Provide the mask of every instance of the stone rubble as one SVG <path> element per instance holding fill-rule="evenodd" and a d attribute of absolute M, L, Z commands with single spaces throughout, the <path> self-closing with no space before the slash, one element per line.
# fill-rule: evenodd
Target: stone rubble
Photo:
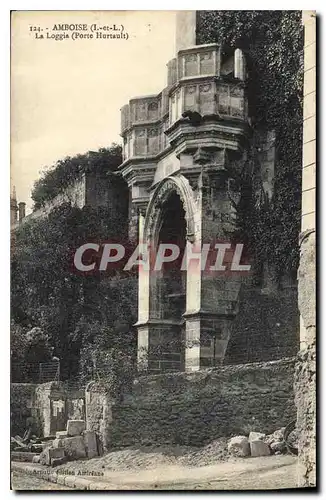
<path fill-rule="evenodd" d="M 56 437 L 50 445 L 45 448 L 35 461 L 35 463 L 39 463 L 43 465 L 49 465 L 54 467 L 63 464 L 69 460 L 75 460 L 87 458 L 93 458 L 99 455 L 98 450 L 96 433 L 93 431 L 85 431 L 85 421 L 81 420 L 68 420 L 66 430 L 56 432 Z"/>
<path fill-rule="evenodd" d="M 235 436 L 230 439 L 228 443 L 228 451 L 231 456 L 240 457 L 253 456 L 251 457 L 267 456 L 273 454 L 282 454 L 287 452 L 287 448 L 283 436 L 285 427 L 283 427 L 268 435 L 260 432 L 252 431 L 249 433 L 249 437 L 243 436 Z"/>
<path fill-rule="evenodd" d="M 64 449 L 60 448 L 47 447 L 40 455 L 40 458 L 39 463 L 42 465 L 51 465 L 51 460 L 55 458 L 61 458 L 65 456 L 65 454 Z"/>
<path fill-rule="evenodd" d="M 286 445 L 284 441 L 280 441 L 276 442 L 272 442 L 270 445 L 270 448 L 272 452 L 272 453 L 276 454 L 277 453 L 283 453 L 287 451 Z"/>
<path fill-rule="evenodd" d="M 259 432 L 250 432 L 249 437 L 249 442 L 257 441 L 261 441 L 265 439 L 266 436 L 267 435 Z"/>
<path fill-rule="evenodd" d="M 268 444 L 261 440 L 254 440 L 250 442 L 250 448 L 251 456 L 254 457 L 267 456 L 271 454 L 271 452 L 270 448 Z"/>
<path fill-rule="evenodd" d="M 68 421 L 66 431 L 57 431 L 55 440 L 42 443 L 44 447 L 43 452 L 33 458 L 33 463 L 55 467 L 63 464 L 68 461 L 73 461 L 86 458 L 91 459 L 99 456 L 97 437 L 95 431 L 85 430 L 85 421 Z M 273 454 L 278 455 L 287 453 L 287 447 L 283 437 L 285 428 L 281 428 L 268 435 L 260 432 L 250 431 L 249 436 L 241 435 L 234 436 L 228 440 L 224 438 L 223 443 L 215 442 L 220 444 L 216 449 L 224 451 L 223 460 L 227 460 L 229 456 L 237 458 L 268 456 Z M 219 459 L 217 452 L 212 443 L 204 448 L 208 450 L 213 446 L 214 451 L 208 462 L 213 463 Z M 76 433 L 79 428 L 80 434 L 76 436 L 69 436 L 69 432 Z M 199 452 L 194 453 L 197 456 Z"/>
<path fill-rule="evenodd" d="M 231 455 L 238 457 L 246 457 L 250 455 L 250 448 L 248 438 L 245 436 L 236 436 L 231 438 L 228 444 L 228 450 Z"/>

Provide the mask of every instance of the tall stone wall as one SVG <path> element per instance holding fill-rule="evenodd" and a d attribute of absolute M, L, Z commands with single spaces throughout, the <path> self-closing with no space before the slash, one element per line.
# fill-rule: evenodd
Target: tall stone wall
<path fill-rule="evenodd" d="M 86 193 L 86 176 L 82 175 L 81 179 L 77 180 L 67 187 L 63 192 L 59 194 L 53 199 L 48 201 L 44 206 L 39 209 L 32 212 L 22 220 L 25 222 L 48 216 L 51 211 L 55 208 L 65 203 L 70 203 L 74 206 L 81 208 L 85 205 Z"/>
<path fill-rule="evenodd" d="M 303 20 L 305 36 L 304 45 L 304 111 L 303 134 L 303 166 L 302 189 L 302 220 L 300 240 L 300 264 L 298 274 L 298 301 L 301 318 L 300 341 L 300 352 L 296 371 L 295 384 L 296 397 L 299 458 L 298 486 L 316 486 L 316 310 L 316 239 L 315 235 L 316 225 L 315 218 L 316 172 L 316 15 L 315 11 L 303 11 Z"/>
<path fill-rule="evenodd" d="M 112 407 L 114 403 L 113 399 L 110 397 L 109 392 L 106 387 L 99 383 L 91 382 L 87 385 L 85 393 L 86 413 L 86 429 L 92 431 L 96 432 L 98 439 L 98 445 L 100 453 L 108 452 L 112 444 L 111 434 L 112 422 Z"/>
<path fill-rule="evenodd" d="M 102 395 L 97 388 L 93 393 L 88 405 L 86 400 L 87 425 L 101 434 L 103 419 L 107 418 L 106 439 L 110 447 L 123 447 L 137 445 L 173 443 L 188 445 L 201 445 L 222 436 L 227 436 L 240 433 L 248 433 L 252 430 L 271 432 L 293 420 L 295 416 L 293 385 L 294 367 L 295 361 L 293 357 L 281 360 L 263 363 L 223 366 L 214 369 L 189 373 L 173 373 L 140 377 L 134 384 L 133 393 L 125 396 L 122 402 L 110 402 L 103 387 Z"/>
<path fill-rule="evenodd" d="M 113 173 L 108 174 L 87 174 L 86 179 L 86 189 L 85 204 L 94 208 L 97 207 L 108 207 L 113 218 L 118 216 L 121 220 L 121 224 L 125 225 L 125 231 L 127 234 L 128 202 L 128 197 L 129 195 L 127 183 L 122 179 Z"/>
<path fill-rule="evenodd" d="M 228 364 L 275 360 L 296 355 L 299 348 L 299 316 L 297 302 L 297 287 L 290 287 L 271 294 L 263 293 L 259 287 L 248 287 L 240 294 L 239 311 L 232 324 L 230 339 L 227 348 L 224 363 Z"/>

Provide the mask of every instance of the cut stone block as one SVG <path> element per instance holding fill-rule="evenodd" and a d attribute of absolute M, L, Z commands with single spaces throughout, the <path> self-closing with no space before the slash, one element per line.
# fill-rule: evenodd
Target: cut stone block
<path fill-rule="evenodd" d="M 271 454 L 271 452 L 270 448 L 268 444 L 261 440 L 257 440 L 255 441 L 251 441 L 250 443 L 251 457 L 267 456 Z"/>
<path fill-rule="evenodd" d="M 63 447 L 62 441 L 64 440 L 61 438 L 55 438 L 57 439 L 53 440 L 52 445 L 53 448 L 59 448 Z"/>
<path fill-rule="evenodd" d="M 238 457 L 245 457 L 250 455 L 250 447 L 247 436 L 236 436 L 231 438 L 228 444 L 228 450 L 231 455 Z"/>
<path fill-rule="evenodd" d="M 71 437 L 76 436 L 80 436 L 82 432 L 86 429 L 86 425 L 84 420 L 68 420 L 67 423 L 67 435 Z"/>
<path fill-rule="evenodd" d="M 35 457 L 34 455 L 32 462 L 35 463 L 39 463 L 40 461 L 40 455 L 36 455 Z"/>
<path fill-rule="evenodd" d="M 283 441 L 284 429 L 286 428 L 282 428 L 277 430 L 272 434 L 268 435 L 267 435 L 264 441 L 271 446 L 272 443 L 281 442 Z"/>
<path fill-rule="evenodd" d="M 67 462 L 67 458 L 68 457 L 64 456 L 60 458 L 52 458 L 51 461 L 51 466 L 54 467 L 62 465 Z"/>
<path fill-rule="evenodd" d="M 264 440 L 266 436 L 267 435 L 259 432 L 250 432 L 249 437 L 249 442 L 253 441 Z"/>
<path fill-rule="evenodd" d="M 92 458 L 98 456 L 98 451 L 96 434 L 95 431 L 84 431 L 83 433 L 83 437 L 85 445 L 87 456 L 88 458 Z"/>
<path fill-rule="evenodd" d="M 70 460 L 74 460 L 82 458 L 86 458 L 86 450 L 84 440 L 82 436 L 73 436 L 75 437 L 70 437 L 63 439 L 59 439 L 61 448 L 57 449 L 64 449 L 65 454 Z"/>
<path fill-rule="evenodd" d="M 65 456 L 65 453 L 63 448 L 59 448 L 47 447 L 40 455 L 40 464 L 45 465 L 51 465 L 51 459 L 56 458 L 61 458 Z"/>
<path fill-rule="evenodd" d="M 67 430 L 62 430 L 64 431 L 57 431 L 56 434 L 56 438 L 58 439 L 68 437 L 68 435 Z"/>

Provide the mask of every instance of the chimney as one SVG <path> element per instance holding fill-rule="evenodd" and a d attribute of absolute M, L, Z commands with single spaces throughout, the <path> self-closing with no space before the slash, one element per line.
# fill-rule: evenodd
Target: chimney
<path fill-rule="evenodd" d="M 12 192 L 10 198 L 10 225 L 13 226 L 17 223 L 17 213 L 18 209 L 16 195 L 15 187 L 13 187 Z"/>
<path fill-rule="evenodd" d="M 182 10 L 180 11 L 176 11 L 176 22 L 175 45 L 175 50 L 177 55 L 179 50 L 191 47 L 196 45 L 196 11 L 188 11 Z"/>
<path fill-rule="evenodd" d="M 246 63 L 244 55 L 241 49 L 237 48 L 234 53 L 234 77 L 239 79 L 243 81 L 246 79 Z"/>
<path fill-rule="evenodd" d="M 22 202 L 19 202 L 18 206 L 19 218 L 19 223 L 23 222 L 22 221 L 25 217 L 25 211 L 26 203 Z"/>

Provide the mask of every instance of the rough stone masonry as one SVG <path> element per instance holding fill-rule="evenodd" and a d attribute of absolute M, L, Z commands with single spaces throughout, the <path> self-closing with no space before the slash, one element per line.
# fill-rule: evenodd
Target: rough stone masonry
<path fill-rule="evenodd" d="M 300 340 L 300 351 L 296 369 L 295 386 L 297 413 L 297 423 L 299 438 L 298 446 L 299 452 L 298 486 L 316 486 L 316 310 L 316 239 L 315 204 L 316 182 L 315 177 L 316 161 L 316 11 L 303 11 L 303 20 L 305 37 L 304 42 L 304 111 L 303 134 L 302 218 L 300 241 L 300 264 L 298 272 L 298 296 L 301 319 Z"/>

